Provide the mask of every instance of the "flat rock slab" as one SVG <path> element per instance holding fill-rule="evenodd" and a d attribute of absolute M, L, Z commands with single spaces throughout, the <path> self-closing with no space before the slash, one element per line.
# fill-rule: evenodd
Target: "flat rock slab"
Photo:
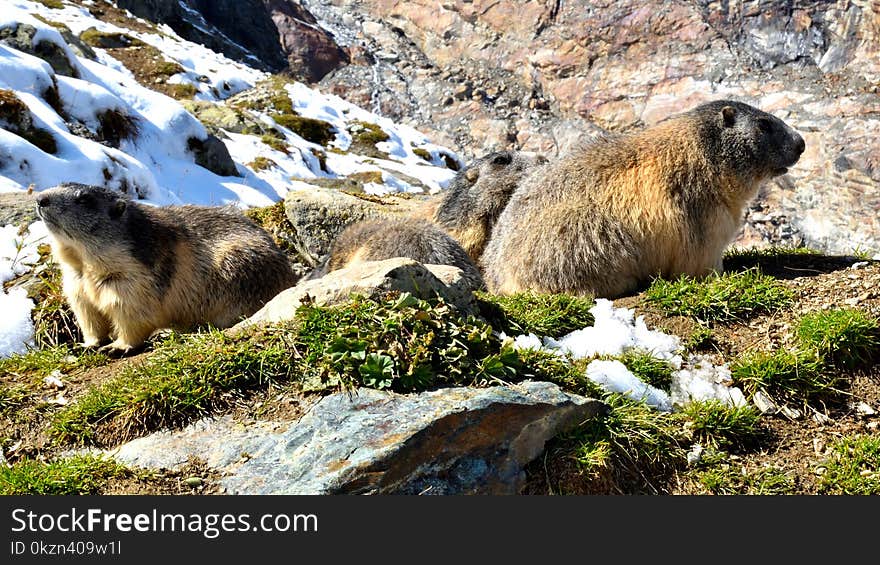
<path fill-rule="evenodd" d="M 220 484 L 233 494 L 516 494 L 524 484 L 524 466 L 542 453 L 546 441 L 584 420 L 604 414 L 606 405 L 598 401 L 563 392 L 553 383 L 527 381 L 516 385 L 485 388 L 459 387 L 406 395 L 363 388 L 322 398 L 300 421 L 241 424 L 227 416 L 214 420 L 202 420 L 180 431 L 162 432 L 139 438 L 108 452 L 120 462 L 147 468 L 174 468 L 182 465 L 192 456 L 199 457 L 224 474 Z"/>

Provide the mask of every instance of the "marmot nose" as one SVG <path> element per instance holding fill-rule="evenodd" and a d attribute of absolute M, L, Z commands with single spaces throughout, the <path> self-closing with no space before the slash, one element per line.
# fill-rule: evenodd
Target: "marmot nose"
<path fill-rule="evenodd" d="M 49 206 L 50 202 L 49 196 L 47 195 L 40 195 L 39 197 L 38 195 L 36 202 L 37 202 L 37 206 L 40 207 L 44 208 Z"/>
<path fill-rule="evenodd" d="M 798 154 L 802 154 L 804 152 L 805 148 L 805 142 L 803 138 L 799 135 L 798 135 L 795 142 L 795 148 Z"/>

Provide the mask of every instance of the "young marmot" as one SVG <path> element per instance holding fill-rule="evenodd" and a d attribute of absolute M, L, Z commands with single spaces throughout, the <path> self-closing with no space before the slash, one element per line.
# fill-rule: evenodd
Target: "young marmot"
<path fill-rule="evenodd" d="M 764 180 L 783 174 L 797 161 L 805 148 L 804 139 L 782 121 L 747 104 L 727 100 L 708 103 L 636 133 L 606 137 L 579 148 L 526 178 L 499 218 L 483 258 L 484 276 L 491 292 L 512 293 L 528 289 L 545 292 L 591 293 L 604 297 L 615 297 L 632 292 L 655 276 L 670 278 L 682 274 L 701 276 L 722 269 L 722 253 L 742 223 L 744 208 Z"/>
<path fill-rule="evenodd" d="M 429 217 L 457 240 L 474 261 L 479 263 L 492 230 L 499 217 L 522 179 L 536 168 L 548 162 L 543 156 L 511 151 L 501 151 L 489 154 L 474 160 L 454 177 L 441 200 Z"/>
<path fill-rule="evenodd" d="M 413 259 L 423 264 L 437 264 L 454 266 L 461 269 L 471 288 L 476 289 L 486 288 L 482 277 L 477 267 L 460 244 L 439 228 L 426 220 L 415 218 L 395 218 L 362 221 L 347 227 L 332 243 L 328 260 L 308 278 L 313 279 L 333 271 L 364 261 L 379 261 L 395 257 L 404 257 Z"/>
<path fill-rule="evenodd" d="M 531 170 L 548 161 L 543 157 L 508 151 L 490 153 L 475 160 L 453 178 L 442 199 L 428 204 L 411 218 L 378 219 L 360 222 L 347 227 L 332 243 L 328 258 L 306 278 L 310 280 L 359 261 L 377 261 L 400 256 L 410 258 L 425 264 L 442 264 L 455 266 L 461 269 L 474 288 L 484 288 L 484 283 L 476 264 L 479 260 L 495 222 L 512 195 L 520 180 Z"/>
<path fill-rule="evenodd" d="M 64 293 L 83 332 L 85 346 L 96 346 L 113 339 L 105 348 L 112 353 L 124 354 L 139 347 L 154 330 L 171 327 L 185 329 L 204 322 L 225 328 L 258 310 L 267 301 L 297 281 L 287 259 L 265 231 L 236 211 L 217 207 L 182 206 L 152 207 L 133 202 L 120 193 L 106 188 L 70 183 L 41 192 L 37 197 L 37 211 L 52 236 L 51 249 L 62 270 Z"/>

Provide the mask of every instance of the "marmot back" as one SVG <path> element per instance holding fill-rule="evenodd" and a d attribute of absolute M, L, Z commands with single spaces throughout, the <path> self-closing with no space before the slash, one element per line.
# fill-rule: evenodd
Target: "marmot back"
<path fill-rule="evenodd" d="M 308 278 L 316 278 L 328 273 L 362 261 L 378 261 L 396 257 L 407 257 L 425 264 L 451 265 L 460 268 L 473 289 L 486 287 L 477 267 L 462 247 L 454 239 L 430 222 L 415 218 L 399 218 L 362 221 L 346 228 L 333 242 L 328 261 Z"/>
<path fill-rule="evenodd" d="M 719 101 L 705 104 L 639 132 L 605 137 L 576 149 L 526 178 L 499 218 L 483 258 L 486 281 L 492 292 L 512 293 L 528 289 L 545 292 L 592 293 L 606 298 L 631 293 L 654 277 L 701 276 L 722 268 L 722 253 L 741 225 L 745 206 L 765 180 L 784 173 L 798 160 L 804 149 L 804 139 L 782 121 L 747 104 L 731 101 Z"/>
<path fill-rule="evenodd" d="M 137 203 L 110 189 L 70 183 L 41 192 L 37 197 L 38 213 L 45 222 L 53 238 L 52 251 L 62 268 L 64 292 L 83 331 L 85 345 L 93 346 L 113 339 L 110 349 L 126 352 L 141 345 L 154 330 L 171 327 L 184 330 L 206 322 L 224 328 L 253 313 L 279 292 L 293 285 L 296 278 L 287 259 L 264 230 L 235 210 L 213 207 L 187 206 L 153 207 Z"/>
<path fill-rule="evenodd" d="M 456 239 L 475 262 L 479 262 L 494 226 L 522 179 L 548 160 L 542 156 L 510 151 L 499 151 L 477 158 L 455 176 L 448 186 L 442 199 L 429 216 L 436 223 Z"/>

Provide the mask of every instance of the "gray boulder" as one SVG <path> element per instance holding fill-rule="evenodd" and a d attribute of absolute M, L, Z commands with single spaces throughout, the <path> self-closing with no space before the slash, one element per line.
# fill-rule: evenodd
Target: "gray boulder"
<path fill-rule="evenodd" d="M 525 482 L 523 468 L 543 451 L 546 441 L 576 424 L 604 413 L 605 405 L 599 401 L 565 393 L 552 383 L 526 381 L 517 385 L 482 388 L 460 387 L 407 395 L 363 389 L 334 394 L 320 400 L 297 422 L 235 422 L 229 415 L 216 420 L 202 420 L 180 431 L 162 432 L 129 442 L 110 452 L 118 461 L 146 468 L 174 468 L 185 464 L 190 457 L 197 456 L 224 475 L 220 482 L 230 494 L 517 494 Z"/>
<path fill-rule="evenodd" d="M 193 154 L 195 163 L 211 171 L 220 176 L 241 176 L 225 144 L 217 137 L 209 134 L 205 139 L 200 139 L 193 137 L 188 140 L 188 148 Z"/>
<path fill-rule="evenodd" d="M 419 298 L 426 299 L 440 297 L 464 313 L 476 313 L 477 309 L 473 291 L 478 288 L 479 283 L 466 277 L 461 269 L 446 265 L 423 265 L 409 258 L 394 258 L 383 261 L 365 262 L 334 271 L 318 279 L 303 281 L 279 294 L 249 318 L 233 327 L 233 331 L 250 326 L 277 323 L 293 319 L 297 309 L 305 299 L 319 305 L 328 305 L 347 301 L 353 293 L 370 298 L 377 298 L 390 291 L 407 292 Z"/>

